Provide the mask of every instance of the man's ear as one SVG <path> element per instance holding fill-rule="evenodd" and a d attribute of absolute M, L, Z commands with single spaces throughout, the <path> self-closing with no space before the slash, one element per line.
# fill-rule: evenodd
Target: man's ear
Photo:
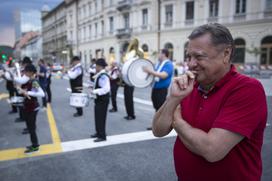
<path fill-rule="evenodd" d="M 230 61 L 230 57 L 232 52 L 232 48 L 230 47 L 226 47 L 224 50 L 224 56 L 223 54 L 224 58 L 224 61 L 223 59 L 224 64 L 231 62 Z"/>

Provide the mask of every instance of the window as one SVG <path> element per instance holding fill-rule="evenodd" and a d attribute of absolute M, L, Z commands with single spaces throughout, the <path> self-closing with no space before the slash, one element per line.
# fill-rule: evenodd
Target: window
<path fill-rule="evenodd" d="M 83 41 L 85 41 L 86 35 L 86 28 L 84 26 L 83 31 Z"/>
<path fill-rule="evenodd" d="M 104 5 L 104 0 L 101 0 L 101 8 L 103 11 Z"/>
<path fill-rule="evenodd" d="M 268 36 L 267 36 L 262 39 L 261 44 L 261 54 L 260 59 L 261 57 L 260 63 L 264 65 L 272 65 L 272 35 Z"/>
<path fill-rule="evenodd" d="M 127 14 L 124 14 L 124 23 L 125 27 L 123 28 L 128 29 L 130 26 L 129 17 L 129 13 L 125 13 Z"/>
<path fill-rule="evenodd" d="M 101 24 L 101 33 L 103 37 L 104 34 L 104 21 L 102 19 Z"/>
<path fill-rule="evenodd" d="M 266 0 L 266 4 L 265 9 L 269 11 L 272 11 L 272 0 Z"/>
<path fill-rule="evenodd" d="M 246 11 L 246 0 L 236 0 L 235 14 L 244 14 Z"/>
<path fill-rule="evenodd" d="M 95 2 L 95 12 L 97 12 L 98 7 L 97 0 L 95 0 L 94 4 Z"/>
<path fill-rule="evenodd" d="M 96 22 L 95 24 L 95 37 L 97 37 L 98 30 L 98 26 Z"/>
<path fill-rule="evenodd" d="M 113 4 L 113 0 L 109 0 L 109 5 L 112 6 Z"/>
<path fill-rule="evenodd" d="M 148 24 L 148 9 L 143 9 L 142 12 L 142 16 L 143 20 L 142 18 L 142 24 L 143 26 L 147 26 Z"/>
<path fill-rule="evenodd" d="M 109 26 L 110 28 L 109 29 L 110 33 L 113 33 L 114 29 L 114 19 L 115 18 L 111 17 L 109 19 Z"/>
<path fill-rule="evenodd" d="M 188 2 L 186 2 L 186 20 L 193 20 L 194 18 L 194 2 L 192 1 Z"/>
<path fill-rule="evenodd" d="M 166 20 L 165 18 L 165 24 L 171 26 L 172 26 L 173 20 L 173 5 L 166 5 L 165 8 L 165 16 Z"/>
<path fill-rule="evenodd" d="M 89 36 L 90 40 L 92 36 L 92 27 L 93 26 L 89 25 Z"/>
<path fill-rule="evenodd" d="M 91 10 L 92 6 L 91 8 L 91 3 L 88 4 L 89 11 L 89 15 L 93 14 L 92 13 L 92 8 Z"/>
<path fill-rule="evenodd" d="M 218 0 L 210 0 L 209 5 L 209 9 L 210 7 L 209 12 L 209 16 L 212 17 L 217 17 L 218 15 Z"/>
<path fill-rule="evenodd" d="M 245 46 L 246 44 L 244 40 L 245 39 L 239 38 L 234 40 L 235 48 L 233 60 L 233 63 L 244 63 L 245 59 Z"/>

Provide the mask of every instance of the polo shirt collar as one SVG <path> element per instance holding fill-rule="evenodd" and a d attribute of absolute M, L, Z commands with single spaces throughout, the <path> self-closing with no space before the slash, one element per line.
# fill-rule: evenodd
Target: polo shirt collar
<path fill-rule="evenodd" d="M 229 72 L 222 78 L 212 87 L 207 91 L 202 88 L 198 83 L 195 85 L 200 92 L 206 94 L 206 95 L 211 93 L 211 92 L 220 88 L 221 87 L 233 77 L 233 74 L 234 76 L 237 72 L 235 67 L 232 63 L 231 66 L 231 67 Z"/>

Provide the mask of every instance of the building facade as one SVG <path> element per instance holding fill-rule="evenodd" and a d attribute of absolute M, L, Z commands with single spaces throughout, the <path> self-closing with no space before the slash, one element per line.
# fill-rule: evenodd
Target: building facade
<path fill-rule="evenodd" d="M 177 0 L 74 0 L 76 1 L 66 0 L 67 40 L 71 54 L 75 54 L 80 55 L 83 63 L 87 66 L 92 58 L 105 57 L 109 62 L 115 60 L 120 62 L 130 40 L 135 37 L 139 39 L 140 45 L 144 51 L 146 57 L 155 61 L 156 55 L 160 49 L 165 48 L 169 49 L 172 59 L 177 62 L 184 62 L 184 51 L 188 36 L 194 28 L 200 25 L 211 22 L 217 22 L 226 25 L 230 30 L 235 40 L 236 48 L 236 53 L 233 61 L 236 63 L 250 63 L 268 65 L 272 65 L 272 0 Z"/>
<path fill-rule="evenodd" d="M 25 45 L 21 47 L 21 59 L 26 56 L 30 57 L 34 63 L 37 63 L 39 59 L 43 58 L 42 57 L 42 38 L 40 34 L 38 34 L 36 35 L 30 39 L 28 41 Z"/>
<path fill-rule="evenodd" d="M 47 9 L 43 9 L 42 12 L 42 26 L 43 48 L 43 57 L 46 61 L 53 62 L 59 62 L 65 64 L 67 64 L 67 38 L 66 11 L 66 7 L 65 2 L 61 2 L 57 7 L 50 11 Z"/>

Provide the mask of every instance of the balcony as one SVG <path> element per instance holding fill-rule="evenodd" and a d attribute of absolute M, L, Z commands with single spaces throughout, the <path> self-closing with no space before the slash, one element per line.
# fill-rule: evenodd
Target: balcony
<path fill-rule="evenodd" d="M 132 0 L 121 0 L 123 1 L 119 1 L 117 5 L 117 10 L 120 11 L 129 10 L 131 8 L 132 4 Z"/>
<path fill-rule="evenodd" d="M 118 39 L 129 38 L 130 38 L 132 31 L 132 29 L 130 28 L 123 28 L 121 29 L 117 29 L 116 36 Z"/>

